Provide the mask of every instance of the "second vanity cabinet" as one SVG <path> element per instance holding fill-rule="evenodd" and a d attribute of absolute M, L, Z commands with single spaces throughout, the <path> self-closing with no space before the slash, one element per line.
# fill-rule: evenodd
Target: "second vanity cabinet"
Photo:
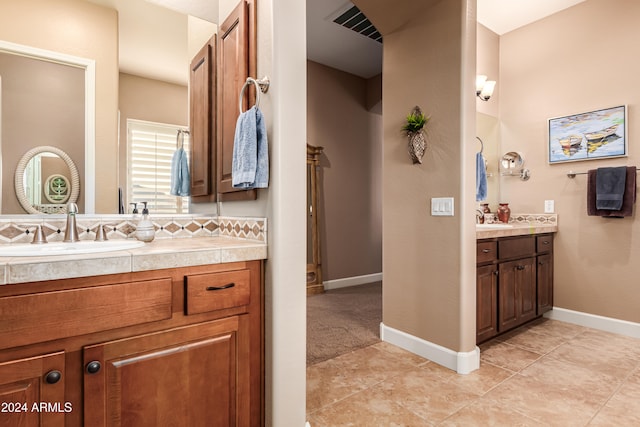
<path fill-rule="evenodd" d="M 0 286 L 0 401 L 13 403 L 0 418 L 1 425 L 42 426 L 149 426 L 172 425 L 205 426 L 258 426 L 263 424 L 264 352 L 262 284 L 262 261 L 238 262 Z"/>
<path fill-rule="evenodd" d="M 553 234 L 543 234 L 479 240 L 477 244 L 477 333 L 476 342 L 480 343 L 525 323 L 541 315 L 553 307 Z"/>

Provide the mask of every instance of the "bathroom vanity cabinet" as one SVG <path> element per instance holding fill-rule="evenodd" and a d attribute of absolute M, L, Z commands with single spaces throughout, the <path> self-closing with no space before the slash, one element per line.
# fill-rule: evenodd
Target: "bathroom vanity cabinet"
<path fill-rule="evenodd" d="M 262 260 L 257 260 L 27 283 L 0 286 L 0 425 L 41 426 L 147 426 L 170 425 L 208 426 L 258 426 L 263 424 L 264 337 L 263 332 Z"/>
<path fill-rule="evenodd" d="M 553 307 L 553 234 L 541 234 L 478 240 L 477 245 L 477 279 L 476 283 L 477 299 L 477 343 L 480 343 L 521 325 L 541 315 Z"/>

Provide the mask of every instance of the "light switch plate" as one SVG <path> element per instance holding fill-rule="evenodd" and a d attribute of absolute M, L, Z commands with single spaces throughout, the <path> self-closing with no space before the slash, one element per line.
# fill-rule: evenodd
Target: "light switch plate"
<path fill-rule="evenodd" d="M 454 197 L 446 197 L 442 198 L 431 198 L 431 216 L 454 216 Z"/>
<path fill-rule="evenodd" d="M 544 213 L 554 213 L 554 200 L 545 200 L 544 205 Z"/>

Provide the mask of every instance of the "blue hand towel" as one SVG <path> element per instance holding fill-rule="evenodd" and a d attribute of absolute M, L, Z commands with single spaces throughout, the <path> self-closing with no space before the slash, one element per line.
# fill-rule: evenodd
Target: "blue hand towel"
<path fill-rule="evenodd" d="M 170 193 L 172 195 L 185 197 L 190 195 L 190 175 L 188 167 L 188 159 L 186 153 L 182 147 L 177 149 L 172 158 Z"/>
<path fill-rule="evenodd" d="M 255 106 L 245 112 L 241 113 L 238 118 L 235 131 L 232 162 L 232 184 L 234 188 L 250 189 L 255 188 L 266 188 L 268 184 L 269 165 L 268 158 L 268 145 L 265 121 L 262 112 Z"/>
<path fill-rule="evenodd" d="M 486 171 L 485 160 L 481 152 L 478 152 L 476 156 L 476 201 L 481 201 L 487 199 L 487 180 Z"/>

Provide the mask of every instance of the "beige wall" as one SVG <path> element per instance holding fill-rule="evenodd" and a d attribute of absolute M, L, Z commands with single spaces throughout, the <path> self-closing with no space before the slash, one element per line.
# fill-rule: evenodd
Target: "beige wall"
<path fill-rule="evenodd" d="M 118 68 L 117 15 L 115 11 L 98 6 L 89 2 L 74 0 L 22 0 L 18 1 L 3 1 L 0 10 L 0 39 L 7 41 L 71 55 L 96 60 L 96 159 L 101 159 L 95 163 L 96 172 L 96 212 L 117 213 L 117 102 Z"/>
<path fill-rule="evenodd" d="M 473 85 L 475 66 L 475 2 L 457 1 L 439 1 L 423 13 L 415 14 L 408 24 L 389 34 L 384 34 L 383 80 L 383 324 L 461 353 L 471 351 L 475 346 L 475 286 L 473 213 L 475 206 L 475 107 Z M 406 150 L 407 141 L 400 131 L 404 118 L 418 104 L 431 119 L 426 128 L 428 147 L 422 165 L 412 165 Z M 430 216 L 430 200 L 434 197 L 453 197 L 455 201 L 455 217 Z M 378 21 L 366 10 L 364 1 L 361 8 L 378 27 Z M 377 19 L 384 20 L 383 13 Z"/>
<path fill-rule="evenodd" d="M 545 199 L 553 199 L 559 218 L 559 229 L 555 242 L 555 306 L 640 323 L 640 291 L 638 287 L 640 272 L 640 241 L 634 237 L 640 224 L 636 216 L 623 219 L 608 219 L 586 216 L 586 176 L 578 175 L 573 181 L 565 175 L 570 170 L 585 172 L 589 169 L 607 166 L 640 165 L 640 118 L 638 114 L 640 62 L 636 54 L 640 37 L 640 2 L 633 0 L 590 0 L 501 37 L 500 104 L 502 151 L 518 150 L 523 153 L 532 176 L 528 182 L 512 179 L 501 179 L 502 199 L 509 202 L 514 212 L 542 212 Z M 629 158 L 547 165 L 547 118 L 614 106 L 627 103 Z"/>
<path fill-rule="evenodd" d="M 322 65 L 312 61 L 307 61 L 307 141 L 312 145 L 325 147 L 320 162 L 320 194 L 319 215 L 323 277 L 324 281 L 378 273 L 382 272 L 381 257 L 382 244 L 381 237 L 381 193 L 380 180 L 382 169 L 380 158 L 382 130 L 381 115 L 367 111 L 366 106 L 368 99 L 368 81 L 360 77 Z"/>
<path fill-rule="evenodd" d="M 119 169 L 119 185 L 126 194 L 127 182 L 127 119 L 132 119 L 169 124 L 188 128 L 188 87 L 146 78 L 120 72 L 119 88 L 120 133 L 118 171 Z"/>
<path fill-rule="evenodd" d="M 59 148 L 69 155 L 78 169 L 81 188 L 84 182 L 85 129 L 84 122 L 84 70 L 74 67 L 12 54 L 0 53 L 0 74 L 2 78 L 2 122 L 0 126 L 2 146 L 2 214 L 22 214 L 26 213 L 18 201 L 14 190 L 14 176 L 17 165 L 27 151 L 39 146 L 51 146 Z M 84 200 L 82 194 L 77 203 L 82 212 Z M 65 176 L 71 180 L 71 174 L 65 164 Z M 43 182 L 49 175 L 43 173 Z"/>

